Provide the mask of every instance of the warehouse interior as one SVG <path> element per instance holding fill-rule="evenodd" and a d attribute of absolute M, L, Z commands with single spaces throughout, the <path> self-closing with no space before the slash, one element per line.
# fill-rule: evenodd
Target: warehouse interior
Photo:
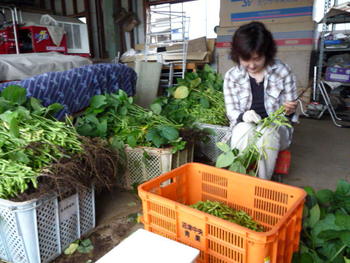
<path fill-rule="evenodd" d="M 349 230 L 350 204 L 350 1 L 341 0 L 78 0 L 0 0 L 0 185 L 0 257 L 0 262 L 22 263 L 109 262 L 240 263 L 263 262 L 267 263 L 350 262 Z M 262 23 L 272 38 L 277 51 L 272 61 L 282 61 L 291 80 L 277 83 L 277 96 L 269 89 L 272 62 L 265 63 L 269 48 L 256 49 L 246 60 L 238 55 L 235 63 L 235 36 L 251 22 Z M 259 146 L 265 131 L 262 127 L 276 132 L 285 127 L 292 135 L 289 147 Z M 244 150 L 233 144 L 236 128 L 241 123 L 251 123 L 256 129 Z M 260 173 L 262 160 L 269 161 L 270 152 L 274 152 L 272 175 L 266 178 Z M 246 65 L 256 55 L 264 57 L 263 70 L 255 74 Z M 254 86 L 262 88 L 264 117 L 253 107 L 257 101 Z M 248 91 L 244 91 L 238 69 L 248 76 Z M 292 114 L 288 114 L 287 102 L 295 103 Z M 246 113 L 253 110 L 259 120 L 250 119 Z M 249 45 L 258 45 L 260 36 L 255 35 Z M 240 112 L 232 121 L 231 109 Z M 277 106 L 270 108 L 271 95 Z M 232 219 L 230 213 L 244 216 Z M 264 74 L 258 83 L 258 73 Z M 229 102 L 228 96 L 238 96 Z"/>

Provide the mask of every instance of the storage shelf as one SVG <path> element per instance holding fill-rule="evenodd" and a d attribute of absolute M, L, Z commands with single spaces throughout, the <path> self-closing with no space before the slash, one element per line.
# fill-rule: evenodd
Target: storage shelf
<path fill-rule="evenodd" d="M 341 16 L 337 17 L 327 18 L 326 23 L 327 24 L 334 24 L 349 23 L 350 21 L 350 17 L 348 16 Z"/>
<path fill-rule="evenodd" d="M 324 48 L 324 52 L 339 52 L 343 51 L 345 52 L 350 51 L 350 48 Z"/>
<path fill-rule="evenodd" d="M 332 9 L 333 1 L 331 0 L 324 0 L 324 10 L 325 10 L 323 19 L 317 24 L 322 24 L 322 31 L 320 35 L 320 39 L 318 49 L 318 60 L 316 68 L 316 74 L 314 71 L 314 80 L 316 83 L 320 83 L 324 76 L 325 59 L 332 55 L 337 55 L 342 53 L 340 52 L 350 53 L 350 47 L 344 48 L 338 47 L 334 44 L 334 48 L 328 48 L 324 45 L 325 37 L 326 33 L 332 33 L 335 29 L 333 25 L 331 31 L 328 25 L 342 24 L 346 23 L 350 23 L 350 12 L 347 12 L 348 9 L 344 8 L 344 4 L 337 6 L 339 11 L 330 10 Z M 321 95 L 319 91 L 314 84 L 313 97 L 313 101 L 318 101 Z M 345 82 L 343 86 L 347 85 Z"/>

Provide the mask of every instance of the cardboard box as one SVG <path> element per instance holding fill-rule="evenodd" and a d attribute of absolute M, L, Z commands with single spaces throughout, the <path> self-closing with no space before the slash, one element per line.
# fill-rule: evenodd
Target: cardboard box
<path fill-rule="evenodd" d="M 214 49 L 215 43 L 215 39 L 208 39 L 204 37 L 194 39 L 192 40 L 188 40 L 187 61 L 191 61 L 203 63 L 210 63 L 212 60 L 212 54 Z M 165 61 L 180 60 L 182 59 L 182 54 L 175 52 L 168 52 L 170 53 L 163 52 L 161 55 Z M 137 59 L 144 60 L 144 56 L 141 54 L 137 54 L 139 55 L 122 58 L 122 62 L 126 63 L 127 62 L 133 61 Z M 182 49 L 182 44 L 176 44 L 171 46 L 167 46 L 166 49 L 168 51 L 172 51 Z M 140 51 L 144 51 L 144 44 L 135 44 L 135 50 Z M 157 55 L 155 54 L 147 57 L 148 61 L 157 61 Z M 156 46 L 151 46 L 151 48 L 156 48 Z"/>
<path fill-rule="evenodd" d="M 208 49 L 207 45 L 207 41 L 206 37 L 199 37 L 201 38 L 193 39 L 188 41 L 188 51 L 189 53 L 194 52 L 206 52 Z M 167 46 L 166 49 L 170 51 L 172 50 L 181 49 L 182 49 L 182 44 L 175 44 L 177 45 Z"/>
<path fill-rule="evenodd" d="M 161 56 L 164 61 L 177 61 L 182 59 L 182 55 L 178 54 L 170 53 L 163 53 L 162 55 L 158 54 L 151 55 L 147 56 L 147 60 L 150 61 L 156 61 L 161 58 Z M 187 61 L 201 61 L 201 62 L 205 60 L 208 54 L 208 52 L 192 52 L 187 54 Z M 134 56 L 130 56 L 122 57 L 121 60 L 124 63 L 137 61 L 135 60 L 145 60 L 145 56 L 142 54 L 138 54 Z"/>
<path fill-rule="evenodd" d="M 334 67 L 327 67 L 326 70 L 325 80 L 329 81 L 333 81 L 340 82 L 350 83 L 350 68 Z"/>
<path fill-rule="evenodd" d="M 276 56 L 283 62 L 289 65 L 296 76 L 298 89 L 303 89 L 309 86 L 310 79 L 309 76 L 310 61 L 311 55 L 311 50 L 301 50 L 297 51 L 279 51 Z M 217 51 L 218 67 L 218 71 L 223 77 L 229 69 L 234 66 L 234 64 L 230 57 L 230 49 L 226 48 L 223 48 Z"/>
<path fill-rule="evenodd" d="M 279 22 L 281 23 L 307 21 L 312 20 L 313 4 L 313 0 L 221 0 L 220 5 L 220 27 L 227 27 L 231 26 L 236 22 L 241 22 L 260 21 L 270 23 Z"/>
<path fill-rule="evenodd" d="M 313 21 L 305 22 L 307 21 L 299 23 L 272 24 L 265 24 L 267 29 L 271 31 L 275 40 L 279 50 L 283 51 L 308 50 L 312 50 L 314 45 L 314 37 L 316 25 Z M 223 48 L 227 48 L 231 47 L 232 37 L 234 33 L 243 23 L 237 23 L 230 27 L 219 27 L 218 32 L 216 46 L 218 49 Z"/>

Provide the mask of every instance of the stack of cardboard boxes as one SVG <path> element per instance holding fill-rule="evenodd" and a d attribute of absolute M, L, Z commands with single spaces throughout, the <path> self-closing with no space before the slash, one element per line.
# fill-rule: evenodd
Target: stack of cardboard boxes
<path fill-rule="evenodd" d="M 313 4 L 313 0 L 221 0 L 220 13 L 220 26 L 218 30 L 217 43 L 216 43 L 218 62 L 218 71 L 223 74 L 234 65 L 230 57 L 230 51 L 232 36 L 236 29 L 243 24 L 253 21 L 258 21 L 263 22 L 272 33 L 277 44 L 278 50 L 277 57 L 290 66 L 296 75 L 298 88 L 303 89 L 309 85 L 309 72 L 311 52 L 314 46 L 314 33 L 316 26 L 312 19 Z"/>

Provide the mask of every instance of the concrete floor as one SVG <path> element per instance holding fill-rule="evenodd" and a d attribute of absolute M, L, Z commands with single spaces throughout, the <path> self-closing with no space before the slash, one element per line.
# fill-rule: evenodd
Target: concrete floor
<path fill-rule="evenodd" d="M 316 189 L 325 189 L 323 188 L 335 189 L 336 184 L 339 179 L 345 179 L 350 180 L 350 129 L 337 128 L 329 119 L 317 120 L 302 118 L 297 126 L 296 124 L 293 143 L 291 147 L 292 159 L 290 173 L 282 179 L 284 183 L 300 187 L 307 186 L 311 186 Z M 101 242 L 105 244 L 98 251 L 94 250 L 93 254 L 85 258 L 78 258 L 80 261 L 67 260 L 67 256 L 62 256 L 54 263 L 71 262 L 84 262 L 88 259 L 96 260 L 105 254 L 122 240 L 137 229 L 143 227 L 141 223 L 130 222 L 129 218 L 136 213 L 141 213 L 141 203 L 136 194 L 131 192 L 114 189 L 114 192 L 105 192 L 97 195 L 96 202 L 96 208 L 97 226 L 94 230 L 91 236 L 98 236 L 97 242 Z"/>
<path fill-rule="evenodd" d="M 337 128 L 329 118 L 318 120 L 302 118 L 299 124 L 295 126 L 293 143 L 291 147 L 292 159 L 290 173 L 282 179 L 284 183 L 302 187 L 307 186 L 311 186 L 316 189 L 335 189 L 338 180 L 343 179 L 350 180 L 350 128 Z"/>

